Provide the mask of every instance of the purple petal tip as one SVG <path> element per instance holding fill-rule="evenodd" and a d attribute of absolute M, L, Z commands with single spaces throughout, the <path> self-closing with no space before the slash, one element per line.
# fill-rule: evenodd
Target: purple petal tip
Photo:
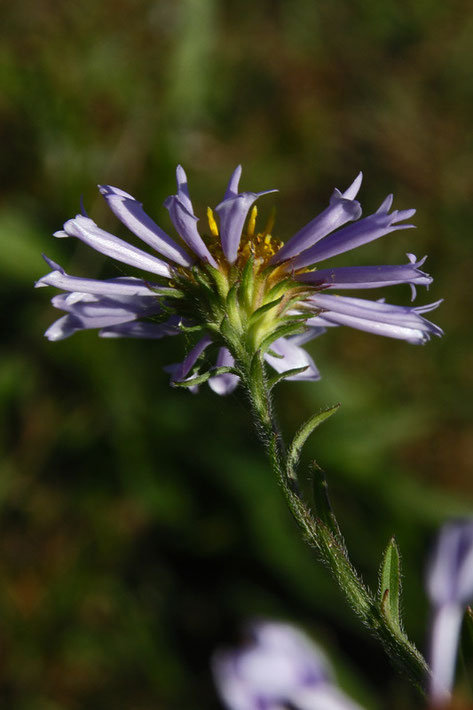
<path fill-rule="evenodd" d="M 363 174 L 361 170 L 351 185 L 346 189 L 342 196 L 347 199 L 354 199 L 356 196 L 361 186 L 363 178 Z"/>
<path fill-rule="evenodd" d="M 179 164 L 176 168 L 176 179 L 178 187 L 178 188 L 183 186 L 183 185 L 187 184 L 188 181 L 186 173 L 183 167 Z"/>

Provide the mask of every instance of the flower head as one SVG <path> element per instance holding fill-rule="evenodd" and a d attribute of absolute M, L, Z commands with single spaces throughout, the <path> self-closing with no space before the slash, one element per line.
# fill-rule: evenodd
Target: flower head
<path fill-rule="evenodd" d="M 98 280 L 68 275 L 61 266 L 45 258 L 52 271 L 37 281 L 37 286 L 54 286 L 65 292 L 52 298 L 52 305 L 66 313 L 45 332 L 50 341 L 65 338 L 80 330 L 98 329 L 100 337 L 131 337 L 156 339 L 185 332 L 197 339 L 182 364 L 167 367 L 173 383 L 189 384 L 192 390 L 207 378 L 213 390 L 223 395 L 233 390 L 242 374 L 241 368 L 259 351 L 275 370 L 290 379 L 317 380 L 320 376 L 313 361 L 301 345 L 324 332 L 327 327 L 345 325 L 417 344 L 426 342 L 432 335 L 442 335 L 442 331 L 422 315 L 438 306 L 439 301 L 422 307 L 405 307 L 357 298 L 331 295 L 332 290 L 365 289 L 408 283 L 415 294 L 416 285 L 429 285 L 433 279 L 421 269 L 425 260 L 409 254 L 406 265 L 317 268 L 319 263 L 393 232 L 413 226 L 405 223 L 415 210 L 390 211 L 393 196 L 387 197 L 375 214 L 361 219 L 361 204 L 355 199 L 361 185 L 361 173 L 344 193 L 335 190 L 326 209 L 284 244 L 273 238 L 274 216 L 258 231 L 256 200 L 269 192 L 239 192 L 240 166 L 233 172 L 223 199 L 214 210 L 208 209 L 208 230 L 199 231 L 184 169 L 177 167 L 177 192 L 164 202 L 179 238 L 175 240 L 160 228 L 129 193 L 111 186 L 98 187 L 116 217 L 153 252 L 138 248 L 98 227 L 91 218 L 82 213 L 67 221 L 55 237 L 75 237 L 105 255 L 147 274 Z M 216 366 L 199 377 L 200 356 L 213 345 L 216 349 Z"/>
<path fill-rule="evenodd" d="M 284 707 L 291 707 L 299 710 L 359 710 L 357 705 L 335 687 L 331 679 L 331 671 L 323 653 L 305 634 L 288 624 L 272 622 L 254 624 L 249 631 L 249 642 L 243 649 L 218 652 L 214 658 L 213 667 L 216 686 L 228 710 L 279 710 Z"/>
<path fill-rule="evenodd" d="M 473 518 L 447 523 L 441 530 L 429 564 L 427 576 L 427 590 L 433 609 L 433 616 L 431 628 L 431 677 L 430 690 L 431 698 L 434 703 L 441 704 L 449 700 L 453 684 L 458 643 L 462 618 L 467 604 L 473 600 Z"/>

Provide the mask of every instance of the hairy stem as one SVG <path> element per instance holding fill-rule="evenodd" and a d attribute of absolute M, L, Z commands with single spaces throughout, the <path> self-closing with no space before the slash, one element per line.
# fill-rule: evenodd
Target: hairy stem
<path fill-rule="evenodd" d="M 365 625 L 377 639 L 381 641 L 393 664 L 406 674 L 416 687 L 423 692 L 429 670 L 426 661 L 400 628 L 393 625 L 383 612 L 382 606 L 371 591 L 364 583 L 350 560 L 333 513 L 334 527 L 328 525 L 310 510 L 301 492 L 295 472 L 288 464 L 285 444 L 277 423 L 262 358 L 256 355 L 251 363 L 242 373 L 242 378 L 250 399 L 258 433 L 265 446 L 273 469 L 292 515 L 302 531 L 305 539 L 316 551 L 320 559 L 328 568 L 343 592 L 349 604 Z"/>

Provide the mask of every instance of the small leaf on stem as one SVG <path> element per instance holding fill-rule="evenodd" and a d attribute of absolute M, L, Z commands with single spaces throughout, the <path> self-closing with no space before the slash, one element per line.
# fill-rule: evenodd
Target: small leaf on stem
<path fill-rule="evenodd" d="M 259 354 L 264 355 L 268 350 L 274 341 L 281 337 L 287 337 L 301 333 L 305 330 L 300 316 L 295 317 L 289 317 L 285 318 L 285 324 L 277 328 L 264 338 L 260 344 L 258 351 L 255 355 L 254 358 L 259 356 Z"/>
<path fill-rule="evenodd" d="M 345 545 L 338 523 L 332 509 L 328 492 L 328 485 L 324 471 L 314 462 L 312 463 L 313 475 L 313 491 L 315 510 L 316 516 L 323 522 L 338 541 L 344 548 Z"/>
<path fill-rule="evenodd" d="M 316 414 L 311 417 L 303 424 L 295 435 L 288 451 L 287 461 L 288 469 L 293 473 L 295 473 L 299 460 L 302 449 L 307 439 L 318 426 L 337 411 L 340 405 L 338 404 L 334 406 Z"/>
<path fill-rule="evenodd" d="M 192 378 L 180 381 L 173 381 L 171 386 L 177 387 L 181 387 L 186 388 L 202 384 L 212 377 L 228 373 L 238 375 L 238 372 L 235 368 L 224 366 L 215 368 L 200 375 L 198 375 Z"/>
<path fill-rule="evenodd" d="M 268 380 L 268 386 L 271 391 L 277 384 L 290 377 L 300 374 L 308 369 L 308 365 L 302 367 L 290 369 L 276 375 L 272 377 Z M 272 355 L 281 358 L 284 356 L 282 356 L 269 350 L 268 353 Z"/>
<path fill-rule="evenodd" d="M 379 600 L 381 611 L 390 623 L 402 631 L 400 615 L 401 575 L 399 550 L 394 537 L 392 537 L 384 553 L 380 569 L 379 582 Z"/>

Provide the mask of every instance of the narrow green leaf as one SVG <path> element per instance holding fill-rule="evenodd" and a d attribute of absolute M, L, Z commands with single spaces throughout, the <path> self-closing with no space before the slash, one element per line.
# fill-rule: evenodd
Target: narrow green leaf
<path fill-rule="evenodd" d="M 287 278 L 275 284 L 267 293 L 267 297 L 273 299 L 278 298 L 280 294 L 284 295 L 288 291 L 291 286 L 295 287 L 296 286 L 292 278 Z M 299 283 L 297 286 L 301 287 Z"/>
<path fill-rule="evenodd" d="M 236 307 L 237 307 L 238 302 L 237 298 L 238 290 L 238 283 L 234 283 L 229 290 L 226 299 L 227 306 Z"/>
<path fill-rule="evenodd" d="M 252 253 L 248 259 L 242 272 L 240 288 L 239 290 L 240 298 L 242 298 L 246 308 L 251 304 L 253 299 L 255 279 L 254 272 L 254 256 Z"/>
<path fill-rule="evenodd" d="M 149 286 L 150 290 L 154 292 L 157 296 L 161 296 L 169 298 L 175 298 L 179 299 L 184 297 L 183 291 L 174 288 L 164 287 L 155 287 Z"/>
<path fill-rule="evenodd" d="M 189 333 L 202 331 L 204 330 L 203 326 L 199 325 L 186 325 L 181 322 L 179 325 L 179 329 L 183 332 Z"/>
<path fill-rule="evenodd" d="M 284 380 L 290 377 L 301 373 L 307 370 L 308 366 L 304 366 L 299 368 L 294 368 L 278 374 L 270 378 L 268 382 L 268 386 L 270 390 L 278 384 Z M 274 353 L 274 354 L 269 351 L 268 352 L 278 357 L 282 357 Z"/>
<path fill-rule="evenodd" d="M 263 315 L 269 311 L 277 306 L 282 300 L 284 296 L 282 296 L 277 299 L 270 302 L 260 307 L 255 311 L 251 315 L 248 322 L 249 327 L 253 326 Z"/>
<path fill-rule="evenodd" d="M 379 580 L 379 601 L 382 612 L 389 622 L 402 631 L 400 613 L 401 577 L 400 560 L 400 556 L 398 547 L 394 537 L 390 541 L 384 553 L 380 569 Z"/>
<path fill-rule="evenodd" d="M 304 332 L 304 327 L 299 322 L 291 322 L 277 328 L 262 340 L 259 347 L 258 352 L 264 355 L 274 341 L 281 337 L 286 337 Z"/>
<path fill-rule="evenodd" d="M 299 291 L 292 297 L 287 299 L 284 304 L 281 312 L 285 314 L 294 308 L 298 309 L 300 307 L 301 299 L 301 291 Z M 296 318 L 302 322 L 306 322 L 308 318 L 313 314 L 311 313 L 310 315 L 306 312 L 300 313 L 288 317 L 292 318 Z"/>
<path fill-rule="evenodd" d="M 194 386 L 199 385 L 205 382 L 210 378 L 218 375 L 225 374 L 229 373 L 238 375 L 238 373 L 235 368 L 229 367 L 219 367 L 187 380 L 175 382 L 172 382 L 172 386 L 177 387 L 181 387 L 186 388 Z"/>
<path fill-rule="evenodd" d="M 265 352 L 275 358 L 280 359 L 284 359 L 284 355 L 281 355 L 270 348 Z"/>
<path fill-rule="evenodd" d="M 226 303 L 228 311 L 230 321 L 239 325 L 241 325 L 241 311 L 238 299 L 238 283 L 234 283 L 230 289 L 227 296 Z"/>
<path fill-rule="evenodd" d="M 303 314 L 297 314 L 293 315 L 285 315 L 284 318 L 284 322 L 289 324 L 290 323 L 299 323 L 303 325 L 306 323 L 307 319 L 307 315 Z"/>
<path fill-rule="evenodd" d="M 212 291 L 212 284 L 210 280 L 206 274 L 198 267 L 194 267 L 191 272 L 196 281 L 200 286 L 205 288 Z"/>
<path fill-rule="evenodd" d="M 338 404 L 334 406 L 316 414 L 309 418 L 300 428 L 296 433 L 289 448 L 287 457 L 288 467 L 290 471 L 295 472 L 300 456 L 303 447 L 307 439 L 318 426 L 337 411 L 340 405 Z"/>
<path fill-rule="evenodd" d="M 324 471 L 318 466 L 316 462 L 312 462 L 313 476 L 313 492 L 316 515 L 327 527 L 345 550 L 345 544 L 337 521 L 332 509 L 328 492 L 328 486 Z"/>
<path fill-rule="evenodd" d="M 238 290 L 239 286 L 238 283 L 234 283 L 229 290 L 227 294 L 226 300 L 226 304 L 229 309 L 234 309 L 239 310 L 238 297 Z"/>
<path fill-rule="evenodd" d="M 218 294 L 221 299 L 225 298 L 228 291 L 228 282 L 226 276 L 209 264 L 208 264 L 203 268 L 207 271 L 207 275 L 211 277 L 212 281 L 211 288 L 213 292 L 216 286 Z"/>

